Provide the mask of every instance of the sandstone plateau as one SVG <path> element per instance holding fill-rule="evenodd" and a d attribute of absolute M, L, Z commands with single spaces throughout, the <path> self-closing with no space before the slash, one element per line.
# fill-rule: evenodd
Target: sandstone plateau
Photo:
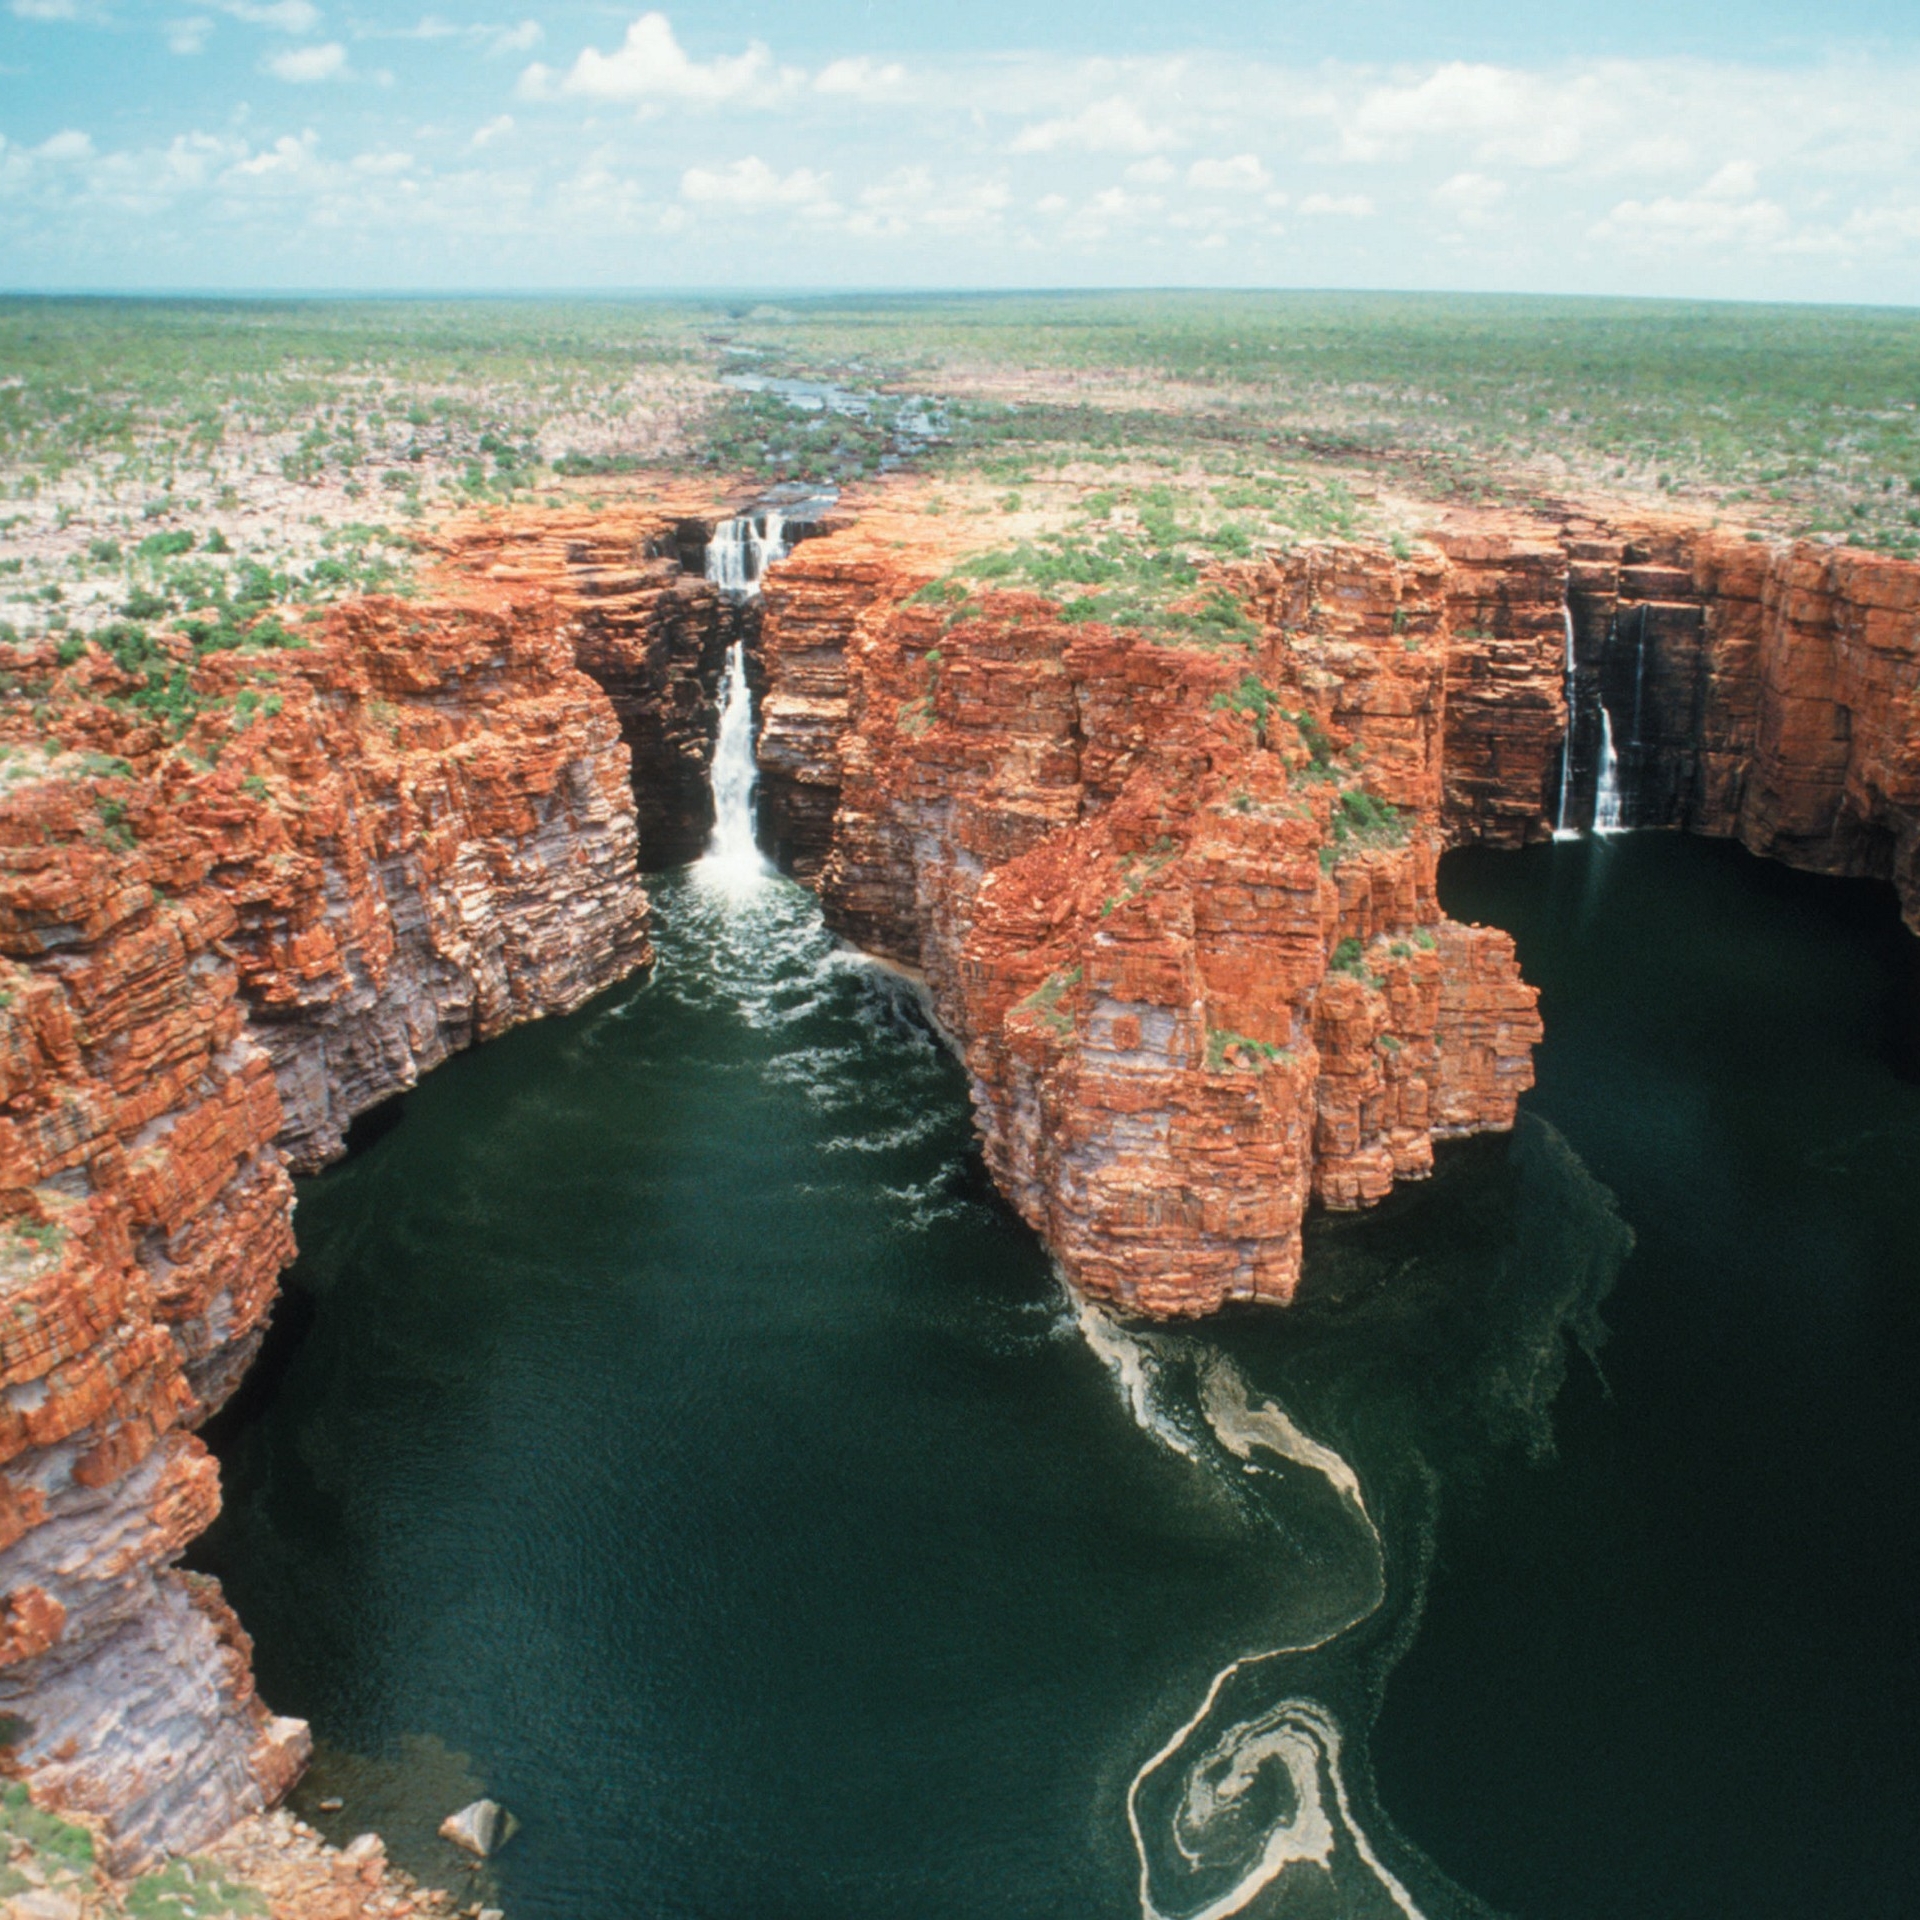
<path fill-rule="evenodd" d="M 1248 622 L 1243 645 L 1162 645 L 1025 595 L 945 580 L 994 530 L 882 500 L 796 549 L 751 608 L 714 593 L 699 565 L 720 501 L 664 491 L 646 503 L 482 518 L 443 529 L 424 596 L 343 604 L 304 630 L 305 646 L 196 653 L 166 640 L 167 705 L 103 655 L 19 654 L 0 736 L 0 1648 L 5 1764 L 47 1800 L 103 1819 L 115 1867 L 200 1844 L 281 1793 L 302 1765 L 307 1735 L 254 1697 L 246 1636 L 211 1584 L 174 1564 L 218 1508 L 217 1472 L 193 1430 L 232 1390 L 256 1347 L 292 1244 L 290 1174 L 339 1154 L 349 1123 L 458 1047 L 584 1000 L 648 959 L 642 866 L 690 857 L 711 821 L 705 783 L 726 649 L 745 641 L 760 702 L 764 838 L 848 938 L 924 974 L 941 1022 L 965 1058 L 988 1165 L 1086 1292 L 1158 1316 L 1293 1295 L 1307 1206 L 1363 1206 L 1430 1168 L 1435 1139 L 1511 1124 L 1541 1026 L 1505 933 L 1449 921 L 1435 893 L 1440 851 L 1472 840 L 1512 847 L 1551 833 L 1566 766 L 1570 819 L 1591 817 L 1605 711 L 1633 823 L 1720 833 L 1800 865 L 1891 880 L 1920 926 L 1920 566 L 1670 522 L 1451 514 L 1418 546 L 1311 543 L 1214 570 Z"/>

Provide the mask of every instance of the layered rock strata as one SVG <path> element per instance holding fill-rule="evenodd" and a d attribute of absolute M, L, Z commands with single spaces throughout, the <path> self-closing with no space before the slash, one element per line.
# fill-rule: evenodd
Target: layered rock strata
<path fill-rule="evenodd" d="M 55 1801 L 107 1819 L 116 1867 L 204 1841 L 283 1791 L 304 1761 L 305 1727 L 272 1717 L 253 1695 L 247 1640 L 212 1584 L 173 1565 L 218 1509 L 217 1470 L 192 1430 L 231 1390 L 256 1346 L 292 1241 L 289 1169 L 337 1154 L 347 1122 L 461 1045 L 583 1000 L 648 957 L 627 758 L 608 704 L 577 669 L 548 599 L 367 602 L 336 609 L 301 647 L 194 655 L 185 640 L 162 643 L 159 665 L 125 673 L 95 651 L 62 672 L 49 654 L 23 661 L 4 712 L 0 860 L 0 1697 L 7 1763 Z"/>
<path fill-rule="evenodd" d="M 1920 931 L 1920 564 L 1809 542 L 1779 543 L 1675 518 L 1617 522 L 1451 514 L 1435 536 L 1449 557 L 1451 616 L 1446 819 L 1451 838 L 1510 845 L 1545 836 L 1559 817 L 1562 764 L 1571 776 L 1564 818 L 1576 829 L 1591 823 L 1608 743 L 1625 827 L 1675 827 L 1738 840 L 1754 852 L 1814 871 L 1891 881 L 1910 926 Z M 1566 622 L 1574 632 L 1572 735 L 1566 739 Z"/>
<path fill-rule="evenodd" d="M 608 696 L 629 750 L 643 872 L 690 862 L 704 850 L 714 822 L 709 776 L 727 654 L 742 642 L 756 699 L 762 692 L 759 598 L 719 591 L 706 577 L 706 557 L 717 524 L 754 503 L 717 497 L 700 489 L 664 487 L 646 505 L 499 514 L 450 526 L 433 543 L 449 576 L 522 591 L 537 588 L 551 594 L 571 640 L 576 663 Z M 793 543 L 838 525 L 819 500 L 808 500 L 805 515 L 785 520 L 784 537 Z M 769 830 L 783 845 L 793 838 L 783 819 L 774 819 Z"/>
<path fill-rule="evenodd" d="M 925 972 L 941 1021 L 963 1044 L 989 1165 L 1083 1290 L 1155 1314 L 1203 1314 L 1232 1299 L 1288 1300 L 1298 1280 L 1301 1220 L 1310 1198 L 1359 1206 L 1430 1166 L 1434 1138 L 1510 1124 L 1540 1026 L 1506 934 L 1447 921 L 1433 887 L 1443 816 L 1448 581 L 1441 556 L 1316 546 L 1221 576 L 1259 626 L 1254 640 L 1217 651 L 1163 645 L 1095 623 L 1067 624 L 1049 601 L 1013 592 L 927 598 L 933 565 L 864 528 L 807 547 L 768 589 L 762 765 L 775 817 L 813 823 L 793 864 L 814 873 L 830 923 L 863 945 Z"/>
<path fill-rule="evenodd" d="M 690 862 L 702 852 L 713 823 L 708 777 L 726 655 L 734 641 L 752 638 L 758 608 L 720 594 L 703 576 L 706 545 L 719 510 L 701 498 L 691 497 L 650 507 L 503 516 L 454 526 L 436 542 L 450 572 L 519 591 L 537 587 L 551 594 L 569 631 L 576 663 L 608 696 L 630 756 L 642 871 Z"/>

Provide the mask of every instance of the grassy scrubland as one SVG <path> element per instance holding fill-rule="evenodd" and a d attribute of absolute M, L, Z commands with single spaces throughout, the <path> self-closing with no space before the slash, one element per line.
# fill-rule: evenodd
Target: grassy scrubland
<path fill-rule="evenodd" d="M 204 612 L 222 632 L 243 631 L 249 606 L 406 583 L 410 529 L 460 504 L 612 491 L 628 473 L 677 466 L 765 479 L 856 480 L 905 460 L 1015 510 L 1065 481 L 1083 493 L 1109 484 L 1142 525 L 1199 500 L 1208 542 L 1391 528 L 1383 501 L 1629 496 L 1920 555 L 1920 313 L 1559 299 L 1392 295 L 1160 294 L 595 300 L 0 301 L 0 641 Z M 1052 552 L 1037 521 L 1012 562 L 1021 579 L 1133 591 L 1143 558 L 1109 537 L 1105 556 Z M 831 381 L 842 404 L 743 379 Z"/>

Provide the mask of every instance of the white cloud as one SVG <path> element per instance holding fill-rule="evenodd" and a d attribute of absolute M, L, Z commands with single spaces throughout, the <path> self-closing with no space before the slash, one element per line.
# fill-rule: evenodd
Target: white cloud
<path fill-rule="evenodd" d="M 519 87 L 530 98 L 548 98 L 556 94 L 638 104 L 669 99 L 709 103 L 741 100 L 780 87 L 785 76 L 776 74 L 770 50 L 760 41 L 749 42 L 746 52 L 701 63 L 690 58 L 680 46 L 666 14 L 651 11 L 632 22 L 621 45 L 609 55 L 590 47 L 582 51 L 566 74 L 556 78 L 552 69 L 537 63 L 523 73 Z"/>
<path fill-rule="evenodd" d="M 907 80 L 906 68 L 897 63 L 882 64 L 866 56 L 833 60 L 817 74 L 813 82 L 814 90 L 820 93 L 872 101 L 898 98 Z"/>
<path fill-rule="evenodd" d="M 179 55 L 194 55 L 202 51 L 212 30 L 213 21 L 201 16 L 171 22 L 165 29 L 170 50 Z"/>
<path fill-rule="evenodd" d="M 414 156 L 408 152 L 381 151 L 363 153 L 355 157 L 352 163 L 354 170 L 361 175 L 387 177 L 400 175 L 413 170 Z"/>
<path fill-rule="evenodd" d="M 1373 199 L 1365 194 L 1351 194 L 1339 195 L 1317 192 L 1300 199 L 1297 210 L 1300 214 L 1311 216 L 1334 216 L 1355 219 L 1371 218 L 1377 211 Z"/>
<path fill-rule="evenodd" d="M 85 131 L 66 129 L 53 135 L 32 150 L 37 157 L 58 162 L 73 162 L 91 159 L 95 151 L 91 137 Z"/>
<path fill-rule="evenodd" d="M 76 0 L 10 0 L 11 10 L 16 16 L 25 19 L 47 21 L 71 20 L 80 16 Z"/>
<path fill-rule="evenodd" d="M 239 180 L 273 180 L 308 173 L 314 169 L 318 142 L 316 133 L 309 129 L 298 138 L 283 135 L 270 147 L 240 160 L 229 170 L 230 177 Z"/>
<path fill-rule="evenodd" d="M 310 33 L 319 23 L 320 11 L 310 0 L 210 0 L 217 9 L 241 21 L 294 35 Z"/>
<path fill-rule="evenodd" d="M 1870 246 L 1895 245 L 1920 241 L 1920 206 L 1900 206 L 1858 210 L 1849 215 L 1841 230 L 1845 239 L 1864 243 Z"/>
<path fill-rule="evenodd" d="M 1788 242 L 1794 223 L 1784 206 L 1759 195 L 1756 169 L 1743 159 L 1726 162 L 1691 196 L 1662 196 L 1651 201 L 1631 199 L 1620 202 L 1589 230 L 1592 237 L 1612 245 L 1643 251 L 1664 251 L 1680 248 L 1724 251 L 1774 248 Z"/>
<path fill-rule="evenodd" d="M 1505 181 L 1469 171 L 1454 174 L 1434 189 L 1431 197 L 1438 206 L 1462 225 L 1480 225 L 1489 222 L 1508 190 Z"/>
<path fill-rule="evenodd" d="M 489 121 L 476 130 L 469 143 L 470 147 L 476 150 L 485 148 L 506 137 L 514 131 L 515 121 L 511 115 L 502 114 Z"/>
<path fill-rule="evenodd" d="M 1179 144 L 1177 138 L 1168 128 L 1151 126 L 1132 102 L 1119 95 L 1091 104 L 1077 114 L 1028 125 L 1017 134 L 1010 147 L 1013 153 L 1051 152 L 1061 150 L 1148 152 Z"/>
<path fill-rule="evenodd" d="M 995 228 L 1012 197 L 1003 180 L 967 181 L 941 188 L 926 165 L 911 165 L 897 169 L 881 181 L 864 188 L 846 222 L 847 231 L 863 238 L 899 238 L 915 230 L 957 235 Z"/>
<path fill-rule="evenodd" d="M 757 156 L 750 156 L 721 169 L 690 168 L 683 174 L 680 190 L 683 198 L 696 203 L 724 205 L 750 209 L 823 203 L 829 198 L 827 177 L 804 167 L 783 177 Z"/>
<path fill-rule="evenodd" d="M 530 51 L 544 40 L 544 30 L 538 21 L 527 19 L 512 27 L 499 29 L 489 41 L 488 53 L 493 56 Z"/>
<path fill-rule="evenodd" d="M 1130 163 L 1124 170 L 1124 177 L 1130 182 L 1143 185 L 1164 185 L 1176 178 L 1176 168 L 1162 156 L 1156 155 L 1146 160 Z"/>
<path fill-rule="evenodd" d="M 1202 158 L 1193 162 L 1186 173 L 1189 186 L 1208 192 L 1241 192 L 1258 191 L 1271 185 L 1271 176 L 1263 163 L 1254 154 L 1246 153 L 1227 159 Z"/>
<path fill-rule="evenodd" d="M 266 71 L 285 82 L 296 84 L 311 84 L 347 76 L 347 61 L 344 47 L 337 41 L 291 49 L 269 56 L 263 64 Z"/>
<path fill-rule="evenodd" d="M 1590 124 L 1616 117 L 1619 105 L 1608 97 L 1597 75 L 1581 75 L 1563 84 L 1516 69 L 1455 61 L 1443 64 L 1420 81 L 1370 90 L 1340 126 L 1342 156 L 1367 161 L 1402 152 L 1418 139 L 1472 137 L 1477 156 L 1539 167 L 1565 165 L 1580 156 Z"/>

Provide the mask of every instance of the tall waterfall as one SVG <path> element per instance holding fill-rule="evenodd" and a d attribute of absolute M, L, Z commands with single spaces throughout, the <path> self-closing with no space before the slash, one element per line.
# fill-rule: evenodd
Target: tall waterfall
<path fill-rule="evenodd" d="M 721 689 L 721 712 L 709 774 L 715 821 L 700 871 L 730 890 L 747 890 L 771 871 L 755 839 L 753 801 L 757 778 L 752 692 L 747 675 L 744 641 L 737 641 L 729 648 Z M 782 514 L 768 509 L 719 522 L 707 548 L 706 577 L 725 594 L 744 599 L 758 598 L 764 569 L 787 552 Z"/>
<path fill-rule="evenodd" d="M 1618 759 L 1612 734 L 1610 718 L 1603 699 L 1601 706 L 1602 732 L 1602 753 L 1593 824 L 1595 834 L 1611 834 L 1624 831 L 1623 805 L 1618 776 Z"/>
<path fill-rule="evenodd" d="M 1570 599 L 1562 602 L 1565 639 L 1564 684 L 1567 715 L 1563 744 L 1560 791 L 1554 837 L 1558 840 L 1579 838 L 1579 830 L 1569 824 L 1572 778 L 1571 752 L 1577 712 L 1575 682 L 1575 629 Z"/>

